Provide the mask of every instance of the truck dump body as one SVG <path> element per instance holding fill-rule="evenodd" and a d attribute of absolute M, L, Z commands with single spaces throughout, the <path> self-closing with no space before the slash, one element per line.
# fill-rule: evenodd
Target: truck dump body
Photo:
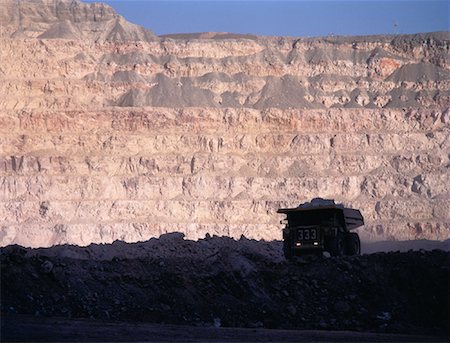
<path fill-rule="evenodd" d="M 364 219 L 360 211 L 355 209 L 348 208 L 344 208 L 343 211 L 344 216 L 348 230 L 353 230 L 364 225 Z"/>
<path fill-rule="evenodd" d="M 358 234 L 349 232 L 364 225 L 364 218 L 359 210 L 345 207 L 331 200 L 316 198 L 310 202 L 302 204 L 296 208 L 281 208 L 277 212 L 287 215 L 287 223 L 283 231 L 284 249 L 287 259 L 302 252 L 316 252 L 329 251 L 332 255 L 336 255 L 349 254 L 347 255 L 359 254 L 360 250 L 360 244 Z"/>
<path fill-rule="evenodd" d="M 348 230 L 353 230 L 364 225 L 364 219 L 360 211 L 355 209 L 341 207 L 338 205 L 333 206 L 325 206 L 317 207 L 299 208 L 301 207 L 293 208 L 283 208 L 278 210 L 277 213 L 287 214 L 288 218 L 292 218 L 295 222 L 295 218 L 305 218 L 304 220 L 308 220 L 307 218 L 316 218 L 320 221 L 320 218 L 325 218 L 329 216 L 335 210 L 339 217 L 342 217 Z"/>

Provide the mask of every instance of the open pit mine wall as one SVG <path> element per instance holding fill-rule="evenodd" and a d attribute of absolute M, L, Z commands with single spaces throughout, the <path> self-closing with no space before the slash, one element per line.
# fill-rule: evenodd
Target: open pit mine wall
<path fill-rule="evenodd" d="M 117 239 L 129 241 L 145 240 L 165 232 L 182 231 L 190 238 L 204 237 L 205 233 L 238 237 L 242 235 L 253 238 L 280 239 L 280 216 L 275 213 L 279 207 L 292 206 L 317 196 L 332 198 L 362 210 L 367 223 L 360 232 L 364 239 L 448 239 L 449 232 L 448 132 L 448 114 L 433 110 L 417 110 L 405 113 L 401 110 L 337 109 L 329 110 L 293 110 L 215 109 L 193 108 L 181 109 L 148 108 L 144 109 L 114 109 L 91 111 L 59 111 L 3 112 L 1 130 L 1 201 L 0 206 L 2 245 L 17 243 L 28 246 L 44 246 L 66 243 L 85 245 L 94 242 L 110 242 Z"/>
<path fill-rule="evenodd" d="M 210 38 L 158 38 L 104 10 L 109 27 L 106 37 L 66 18 L 62 23 L 43 24 L 37 19 L 25 27 L 34 27 L 31 35 L 17 20 L 0 31 L 0 161 L 0 245 L 19 244 L 24 246 L 41 247 L 67 243 L 81 245 L 119 240 L 132 241 L 146 240 L 166 232 L 179 231 L 194 239 L 210 234 L 271 240 L 281 238 L 279 207 L 295 206 L 314 197 L 331 198 L 362 211 L 367 224 L 358 231 L 364 240 L 409 239 L 444 240 L 450 238 L 449 126 L 450 76 L 449 33 L 388 37 L 361 37 L 309 39 L 237 37 L 226 35 Z"/>

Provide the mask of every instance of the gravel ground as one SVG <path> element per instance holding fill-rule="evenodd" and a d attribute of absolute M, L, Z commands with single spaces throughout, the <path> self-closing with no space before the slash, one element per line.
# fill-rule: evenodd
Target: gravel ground
<path fill-rule="evenodd" d="M 96 320 L 57 318 L 48 318 L 17 315 L 9 315 L 2 318 L 2 342 L 14 341 L 19 342 L 212 342 L 216 343 L 223 342 L 369 342 L 447 342 L 448 338 L 444 336 L 409 335 L 401 334 L 345 331 L 315 330 L 293 330 L 229 328 L 204 327 L 121 322 L 112 322 Z"/>

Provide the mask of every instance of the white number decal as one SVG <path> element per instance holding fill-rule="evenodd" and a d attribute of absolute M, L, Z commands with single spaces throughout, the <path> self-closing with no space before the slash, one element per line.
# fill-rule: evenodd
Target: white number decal
<path fill-rule="evenodd" d="M 305 232 L 304 231 L 304 236 L 305 240 L 309 240 L 310 238 L 310 230 L 304 230 Z"/>
<path fill-rule="evenodd" d="M 315 229 L 301 229 L 297 231 L 298 233 L 298 235 L 297 236 L 299 241 L 306 240 L 316 240 L 317 238 L 317 230 Z"/>

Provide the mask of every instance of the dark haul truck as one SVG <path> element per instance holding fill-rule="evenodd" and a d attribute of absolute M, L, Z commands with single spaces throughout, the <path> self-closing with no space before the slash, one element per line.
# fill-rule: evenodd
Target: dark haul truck
<path fill-rule="evenodd" d="M 337 204 L 332 200 L 316 198 L 309 202 L 305 203 L 296 208 L 281 208 L 277 212 L 287 215 L 283 232 L 283 249 L 286 259 L 290 259 L 305 254 L 321 254 L 325 251 L 329 252 L 332 256 L 351 255 L 356 255 L 360 254 L 360 240 L 357 232 L 349 232 L 365 224 L 363 217 L 359 210 L 344 207 L 343 205 Z"/>

